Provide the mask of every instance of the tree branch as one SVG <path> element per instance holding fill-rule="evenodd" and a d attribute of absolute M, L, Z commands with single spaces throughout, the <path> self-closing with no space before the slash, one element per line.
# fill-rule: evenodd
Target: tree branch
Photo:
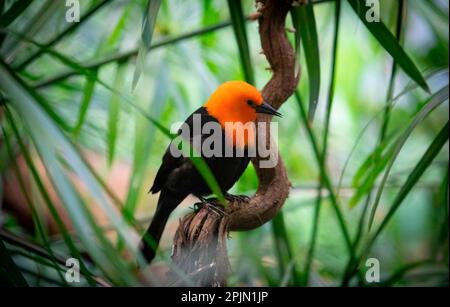
<path fill-rule="evenodd" d="M 264 99 L 277 109 L 293 94 L 298 83 L 298 76 L 295 76 L 295 54 L 286 36 L 285 29 L 285 20 L 293 1 L 285 0 L 259 2 L 264 6 L 260 9 L 261 15 L 259 22 L 259 30 L 262 48 L 273 72 L 273 76 L 264 88 L 262 92 Z M 277 151 L 278 163 L 274 168 L 261 168 L 259 162 L 263 160 L 259 156 L 252 160 L 256 170 L 259 181 L 259 188 L 248 204 L 230 204 L 229 230 L 250 230 L 260 226 L 274 217 L 288 197 L 290 185 L 283 162 Z M 266 128 L 270 127 L 271 116 L 265 115 L 259 115 L 257 121 L 266 123 Z M 272 143 L 270 131 L 266 130 L 266 144 Z M 278 150 L 275 145 L 270 147 L 274 150 Z"/>
<path fill-rule="evenodd" d="M 174 238 L 174 248 L 172 258 L 173 263 L 190 277 L 200 286 L 224 286 L 229 266 L 226 247 L 226 240 L 229 231 L 243 231 L 257 228 L 272 219 L 281 208 L 289 194 L 290 184 L 283 162 L 278 152 L 277 146 L 270 146 L 269 150 L 273 150 L 278 162 L 274 168 L 262 168 L 259 163 L 265 159 L 258 156 L 252 160 L 256 170 L 259 181 L 258 191 L 246 204 L 235 202 L 231 203 L 223 210 L 208 205 L 204 206 L 197 211 L 189 214 L 182 219 Z M 286 36 L 285 29 L 285 19 L 292 6 L 292 0 L 271 0 L 263 1 L 257 0 L 259 17 L 259 30 L 262 48 L 273 72 L 273 76 L 262 91 L 263 98 L 277 109 L 293 94 L 298 83 L 299 77 L 295 75 L 295 53 Z M 257 123 L 265 123 L 267 128 L 263 136 L 259 130 L 258 138 L 264 137 L 268 144 L 274 142 L 270 134 L 271 115 L 258 115 Z M 208 268 L 203 274 L 198 273 L 200 268 Z"/>

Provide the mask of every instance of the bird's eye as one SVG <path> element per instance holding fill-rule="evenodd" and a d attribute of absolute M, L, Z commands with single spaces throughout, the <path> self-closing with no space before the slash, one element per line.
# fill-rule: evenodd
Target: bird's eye
<path fill-rule="evenodd" d="M 256 105 L 252 100 L 248 100 L 247 103 L 249 106 L 254 107 Z"/>

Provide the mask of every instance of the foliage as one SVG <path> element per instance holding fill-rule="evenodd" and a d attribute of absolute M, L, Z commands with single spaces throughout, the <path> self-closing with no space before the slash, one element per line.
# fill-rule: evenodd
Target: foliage
<path fill-rule="evenodd" d="M 69 257 L 81 259 L 82 284 L 139 285 L 144 278 L 157 285 L 160 277 L 151 269 L 136 273 L 135 264 L 143 261 L 136 248 L 157 200 L 147 192 L 169 140 L 171 123 L 181 120 L 203 103 L 218 84 L 230 79 L 244 79 L 261 88 L 271 76 L 260 47 L 257 24 L 246 17 L 254 11 L 253 1 L 226 1 L 82 0 L 80 23 L 68 23 L 64 19 L 67 9 L 61 1 L 0 0 L 0 156 L 3 187 L 0 191 L 5 207 L 15 203 L 8 195 L 15 186 L 32 219 L 32 229 L 24 227 L 15 211 L 1 211 L 0 257 L 13 265 L 0 267 L 1 282 L 13 285 L 69 285 L 64 278 L 64 260 Z M 302 76 L 297 93 L 283 107 L 284 118 L 280 120 L 278 144 L 292 183 L 292 192 L 282 211 L 271 224 L 248 233 L 233 233 L 228 247 L 233 269 L 229 285 L 309 286 L 328 285 L 370 285 L 364 280 L 366 258 L 378 258 L 382 265 L 382 285 L 448 285 L 448 2 L 443 0 L 417 1 L 380 1 L 381 22 L 369 23 L 365 18 L 368 9 L 362 0 L 316 0 L 305 6 L 294 7 L 287 21 L 288 36 L 296 47 Z M 234 189 L 238 193 L 251 193 L 256 189 L 257 181 L 254 169 L 250 166 Z M 157 259 L 169 266 L 170 238 L 169 234 Z M 190 208 L 183 206 L 170 221 L 172 225 Z"/>

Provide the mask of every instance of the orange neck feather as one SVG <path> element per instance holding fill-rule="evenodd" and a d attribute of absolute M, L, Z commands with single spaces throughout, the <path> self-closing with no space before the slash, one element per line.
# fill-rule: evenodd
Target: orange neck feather
<path fill-rule="evenodd" d="M 232 140 L 235 146 L 243 147 L 254 144 L 254 135 L 255 137 L 254 125 L 247 123 L 254 123 L 257 115 L 255 109 L 248 105 L 246 101 L 250 100 L 258 104 L 262 103 L 262 96 L 253 86 L 245 82 L 239 81 L 230 81 L 222 84 L 211 96 L 204 106 L 209 114 L 215 118 L 221 125 L 224 130 L 227 137 Z M 229 124 L 237 124 L 230 129 Z"/>

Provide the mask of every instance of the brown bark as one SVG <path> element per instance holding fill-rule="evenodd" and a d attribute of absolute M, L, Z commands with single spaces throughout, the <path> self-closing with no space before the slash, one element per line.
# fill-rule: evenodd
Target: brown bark
<path fill-rule="evenodd" d="M 224 209 L 214 208 L 210 205 L 204 206 L 197 211 L 189 214 L 182 219 L 174 239 L 174 251 L 172 257 L 173 264 L 186 274 L 190 281 L 201 286 L 224 286 L 229 266 L 226 248 L 226 242 L 228 231 L 239 231 L 255 229 L 273 218 L 280 209 L 288 196 L 290 185 L 282 159 L 278 154 L 278 164 L 273 168 L 261 168 L 259 164 L 261 159 L 257 157 L 252 160 L 258 176 L 259 184 L 256 194 L 246 203 L 232 202 Z M 285 27 L 286 17 L 292 6 L 292 0 L 268 0 L 258 1 L 259 29 L 262 48 L 274 74 L 262 91 L 263 98 L 277 109 L 293 94 L 298 83 L 298 78 L 295 74 L 295 53 L 286 36 Z M 172 271 L 173 280 L 171 284 L 185 284 L 189 282 Z M 260 115 L 256 121 L 266 123 L 268 127 L 272 116 Z M 264 136 L 267 141 L 271 140 L 270 132 L 267 128 Z"/>

